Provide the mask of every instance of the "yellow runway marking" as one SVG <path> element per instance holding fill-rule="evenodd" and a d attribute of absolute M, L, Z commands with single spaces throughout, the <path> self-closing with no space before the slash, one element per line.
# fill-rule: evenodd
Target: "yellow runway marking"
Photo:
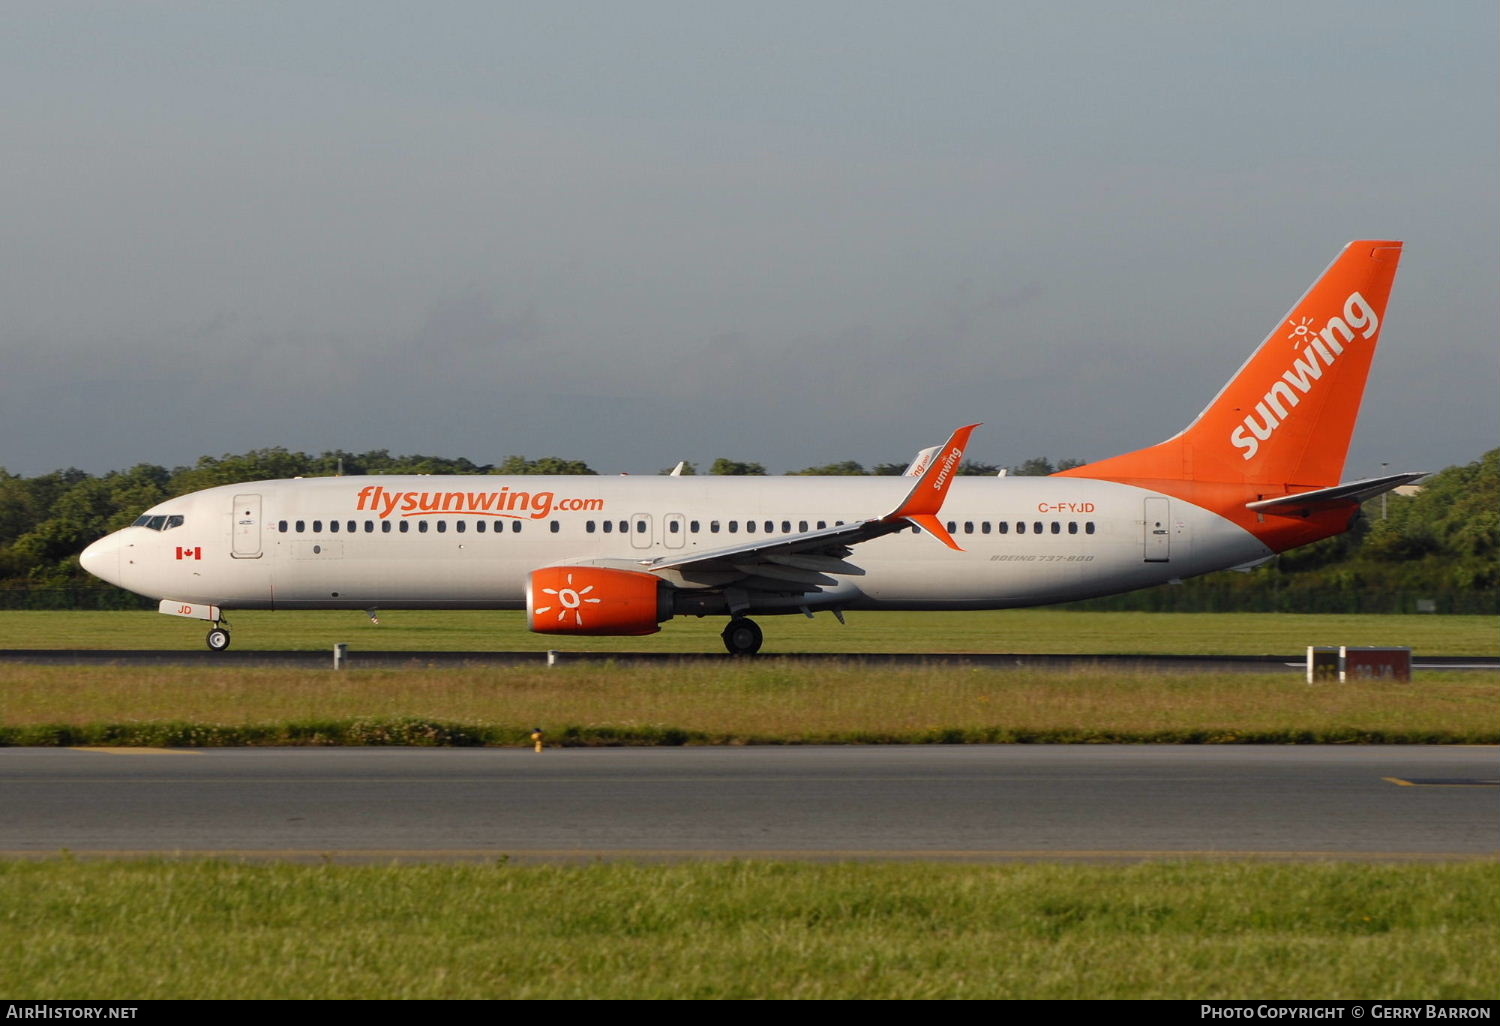
<path fill-rule="evenodd" d="M 1385 777 L 1381 779 L 1400 786 L 1408 787 L 1441 788 L 1500 787 L 1500 779 L 1476 778 L 1422 778 L 1408 779 L 1392 777 Z"/>
<path fill-rule="evenodd" d="M 116 755 L 202 755 L 200 751 L 190 749 L 170 748 L 134 747 L 82 746 L 70 747 L 71 751 L 92 752 Z"/>

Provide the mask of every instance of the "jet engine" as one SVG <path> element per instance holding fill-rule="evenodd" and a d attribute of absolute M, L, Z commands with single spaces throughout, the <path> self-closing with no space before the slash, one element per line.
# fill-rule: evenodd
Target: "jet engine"
<path fill-rule="evenodd" d="M 659 577 L 647 573 L 594 566 L 559 566 L 535 570 L 528 575 L 527 594 L 528 627 L 534 632 L 550 634 L 597 635 L 647 635 L 660 631 L 658 623 L 672 616 L 667 588 Z"/>

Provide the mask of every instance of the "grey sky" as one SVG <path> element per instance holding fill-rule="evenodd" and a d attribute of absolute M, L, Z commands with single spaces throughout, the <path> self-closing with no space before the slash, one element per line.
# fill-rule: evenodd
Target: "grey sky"
<path fill-rule="evenodd" d="M 513 453 L 583 459 L 602 472 L 649 472 L 678 460 L 757 459 L 777 471 L 840 460 L 900 461 L 968 420 L 984 420 L 971 454 L 1007 464 L 1032 456 L 1097 458 L 1160 441 L 1191 419 L 1345 241 L 1378 236 L 1408 243 L 1347 476 L 1463 463 L 1500 444 L 1499 347 L 1500 15 L 1494 1 L 1241 3 L 315 3 L 128 2 L 8 4 L 0 15 L 0 254 L 0 466 L 28 475 L 71 464 L 93 471 L 271 446 L 430 453 L 496 462 Z"/>

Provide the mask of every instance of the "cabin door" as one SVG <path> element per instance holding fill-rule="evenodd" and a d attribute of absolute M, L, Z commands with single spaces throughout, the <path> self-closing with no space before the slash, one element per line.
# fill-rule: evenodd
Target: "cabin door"
<path fill-rule="evenodd" d="M 243 494 L 234 496 L 232 514 L 232 557 L 237 558 L 259 558 L 262 554 L 261 529 L 261 496 L 257 494 Z"/>
<path fill-rule="evenodd" d="M 632 547 L 639 549 L 649 549 L 653 546 L 652 523 L 652 518 L 650 514 L 639 513 L 631 516 L 630 537 Z"/>

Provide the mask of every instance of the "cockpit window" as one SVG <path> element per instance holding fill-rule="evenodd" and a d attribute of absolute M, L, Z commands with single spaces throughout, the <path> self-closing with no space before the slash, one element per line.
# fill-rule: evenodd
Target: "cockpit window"
<path fill-rule="evenodd" d="M 155 531 L 163 531 L 183 526 L 185 519 L 183 515 L 143 515 L 133 522 L 132 526 L 140 526 Z"/>

